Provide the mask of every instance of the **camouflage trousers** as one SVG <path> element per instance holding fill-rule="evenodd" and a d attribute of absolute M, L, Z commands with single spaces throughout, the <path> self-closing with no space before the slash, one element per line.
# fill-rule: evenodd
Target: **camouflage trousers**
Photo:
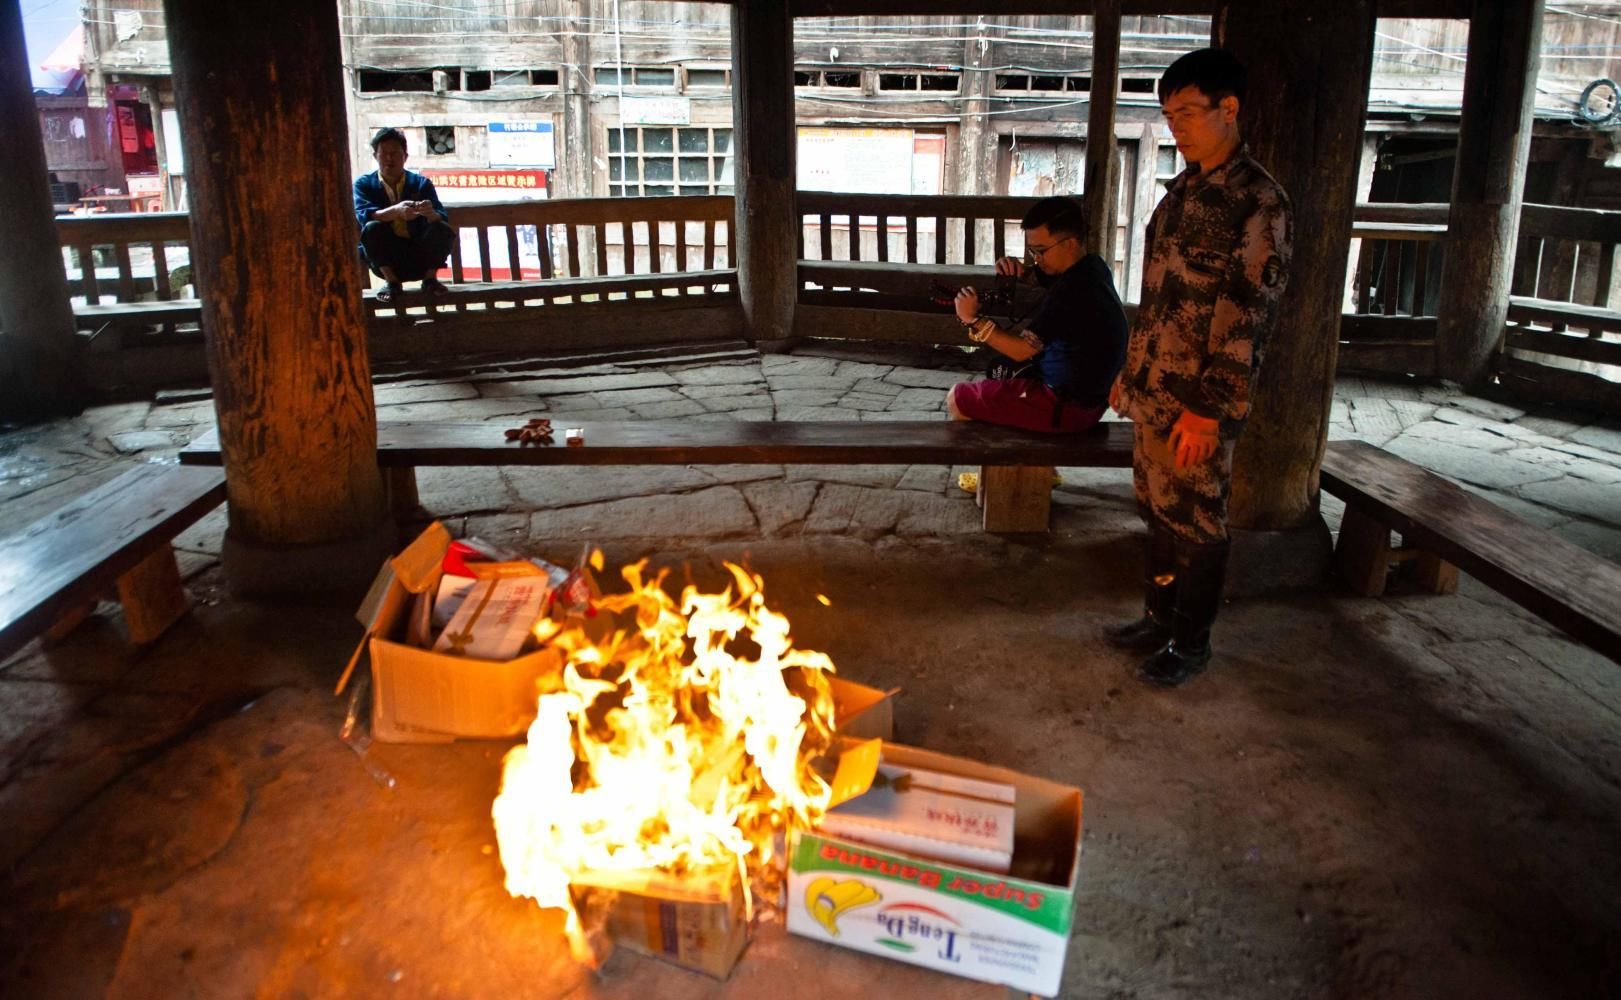
<path fill-rule="evenodd" d="M 1145 519 L 1155 518 L 1180 538 L 1198 544 L 1220 543 L 1228 540 L 1227 517 L 1232 475 L 1233 440 L 1224 440 L 1209 459 L 1185 469 L 1177 469 L 1169 442 L 1169 430 L 1138 423 L 1135 427 L 1133 466 L 1136 500 Z"/>

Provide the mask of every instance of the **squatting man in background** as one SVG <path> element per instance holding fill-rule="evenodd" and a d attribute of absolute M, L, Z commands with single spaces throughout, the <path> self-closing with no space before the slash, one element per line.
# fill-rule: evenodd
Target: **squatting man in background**
<path fill-rule="evenodd" d="M 1144 616 L 1138 621 L 1108 630 L 1109 640 L 1118 647 L 1151 653 L 1138 670 L 1143 680 L 1163 686 L 1177 686 L 1204 669 L 1211 656 L 1210 635 L 1224 584 L 1229 543 L 1227 512 L 1234 444 L 1248 416 L 1250 391 L 1287 281 L 1293 238 L 1290 200 L 1280 186 L 1249 154 L 1240 137 L 1238 118 L 1246 90 L 1246 69 L 1229 51 L 1206 48 L 1180 57 L 1166 70 L 1157 87 L 1163 115 L 1188 166 L 1171 184 L 1149 220 L 1141 303 L 1129 340 L 1124 367 L 1110 394 L 1110 406 L 1136 424 L 1133 462 L 1136 497 L 1148 526 Z"/>
<path fill-rule="evenodd" d="M 1005 329 L 980 313 L 980 297 L 972 286 L 959 290 L 953 305 L 971 340 L 985 344 L 1012 361 L 1010 377 L 960 383 L 948 390 L 945 407 L 953 420 L 975 420 L 1045 432 L 1079 432 L 1094 426 L 1105 412 L 1109 391 L 1124 358 L 1128 324 L 1107 262 L 1084 246 L 1084 208 L 1071 197 L 1048 197 L 1036 203 L 1022 219 L 1028 264 L 1007 256 L 996 262 L 996 274 L 1022 280 L 1033 279 L 1047 290 L 1023 330 Z"/>
<path fill-rule="evenodd" d="M 361 227 L 360 251 L 369 268 L 388 283 L 376 296 L 382 304 L 395 304 L 403 293 L 403 282 L 421 279 L 423 290 L 436 298 L 448 295 L 448 289 L 438 280 L 437 272 L 444 267 L 455 236 L 432 182 L 423 175 L 404 169 L 408 154 L 405 134 L 396 128 L 382 128 L 372 137 L 371 146 L 378 169 L 355 180 L 353 187 L 354 210 Z"/>

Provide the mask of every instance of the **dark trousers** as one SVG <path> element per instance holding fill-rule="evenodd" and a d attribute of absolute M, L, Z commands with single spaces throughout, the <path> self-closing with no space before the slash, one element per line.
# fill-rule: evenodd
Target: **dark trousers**
<path fill-rule="evenodd" d="M 456 235 L 449 225 L 442 221 L 431 223 L 420 236 L 399 237 L 388 222 L 374 221 L 365 224 L 361 234 L 362 254 L 371 270 L 382 277 L 384 266 L 392 267 L 399 280 L 408 281 L 431 277 L 444 266 Z"/>

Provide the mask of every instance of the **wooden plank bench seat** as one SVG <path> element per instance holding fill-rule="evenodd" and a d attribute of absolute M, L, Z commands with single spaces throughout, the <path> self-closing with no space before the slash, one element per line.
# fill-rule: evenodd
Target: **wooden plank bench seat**
<path fill-rule="evenodd" d="M 75 304 L 73 309 L 78 328 L 94 330 L 113 322 L 128 322 L 150 325 L 169 323 L 199 322 L 201 318 L 201 300 L 152 300 L 136 302 L 120 302 L 97 304 Z"/>
<path fill-rule="evenodd" d="M 504 440 L 505 423 L 379 423 L 378 460 L 381 468 L 403 472 L 390 477 L 396 499 L 415 499 L 413 468 L 420 466 L 533 465 L 566 466 L 729 464 L 980 464 L 985 524 L 986 531 L 1046 531 L 1053 466 L 1130 467 L 1133 430 L 1129 424 L 1110 422 L 1078 435 L 1047 435 L 970 422 L 825 422 L 687 421 L 590 422 L 574 425 L 565 418 L 553 418 L 554 442 L 550 445 L 522 445 Z M 221 460 L 215 431 L 196 438 L 179 456 L 183 464 L 218 464 Z M 583 446 L 566 446 L 564 432 L 571 426 L 583 428 Z M 524 421 L 514 416 L 512 427 Z"/>
<path fill-rule="evenodd" d="M 0 659 L 6 658 L 40 633 L 62 634 L 76 624 L 103 594 L 114 589 L 124 608 L 131 643 L 142 644 L 154 640 L 188 608 L 170 540 L 225 500 L 225 478 L 221 470 L 142 464 L 74 500 L 16 534 L 0 539 L 6 558 L 0 561 Z"/>
<path fill-rule="evenodd" d="M 1621 567 L 1527 522 L 1444 479 L 1387 451 L 1360 441 L 1330 441 L 1321 468 L 1322 489 L 1347 503 L 1336 552 L 1339 570 L 1354 591 L 1371 597 L 1382 594 L 1390 562 L 1409 556 L 1417 562 L 1419 581 L 1438 593 L 1454 590 L 1459 569 L 1474 577 L 1611 658 L 1621 662 Z M 1408 552 L 1391 549 L 1391 531 L 1399 533 Z"/>

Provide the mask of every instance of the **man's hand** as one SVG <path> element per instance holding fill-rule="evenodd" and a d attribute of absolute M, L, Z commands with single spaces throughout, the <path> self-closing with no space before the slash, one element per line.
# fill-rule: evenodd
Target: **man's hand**
<path fill-rule="evenodd" d="M 412 204 L 412 214 L 418 217 L 427 218 L 437 217 L 437 213 L 434 209 L 431 201 L 425 200 L 420 200 Z"/>
<path fill-rule="evenodd" d="M 1121 409 L 1121 382 L 1118 375 L 1111 384 L 1108 395 L 1108 407 L 1121 417 L 1125 416 Z"/>
<path fill-rule="evenodd" d="M 954 300 L 954 306 L 957 317 L 962 324 L 970 324 L 978 318 L 980 313 L 979 298 L 976 290 L 971 287 L 963 287 L 957 294 Z"/>
<path fill-rule="evenodd" d="M 1017 279 L 1023 277 L 1024 267 L 1022 261 L 1012 257 L 1005 256 L 996 261 L 995 268 L 997 274 L 1003 276 L 1011 276 Z"/>
<path fill-rule="evenodd" d="M 1184 409 L 1169 433 L 1169 445 L 1174 455 L 1175 468 L 1184 469 L 1209 459 L 1219 446 L 1218 420 L 1202 417 Z"/>

